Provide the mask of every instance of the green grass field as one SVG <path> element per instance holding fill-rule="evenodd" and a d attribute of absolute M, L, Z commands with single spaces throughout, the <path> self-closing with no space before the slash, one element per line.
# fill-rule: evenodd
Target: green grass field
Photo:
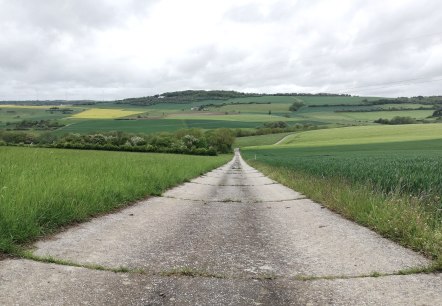
<path fill-rule="evenodd" d="M 349 127 L 309 131 L 295 134 L 286 138 L 281 144 L 282 146 L 301 147 L 330 146 L 363 144 L 414 141 L 433 139 L 442 139 L 442 124 L 412 124 L 408 125 L 384 126 L 371 126 Z"/>
<path fill-rule="evenodd" d="M 0 252 L 14 252 L 22 244 L 52 232 L 65 225 L 85 220 L 94 215 L 105 212 L 150 195 L 159 195 L 166 189 L 221 165 L 229 160 L 232 156 L 226 155 L 214 157 L 162 154 L 87 151 L 9 147 L 0 147 L 0 155 L 2 159 L 0 166 Z"/>
<path fill-rule="evenodd" d="M 264 135 L 251 136 L 243 137 L 237 137 L 234 146 L 239 148 L 244 147 L 253 146 L 272 145 L 283 139 L 285 137 L 291 134 L 293 134 L 293 132 L 289 132 L 285 133 L 270 134 Z"/>
<path fill-rule="evenodd" d="M 352 127 L 300 132 L 287 137 L 282 145 L 268 145 L 242 148 L 243 156 L 254 165 L 275 179 L 342 214 L 377 231 L 383 235 L 436 259 L 437 270 L 442 268 L 442 125 L 434 124 L 422 125 L 380 126 Z"/>

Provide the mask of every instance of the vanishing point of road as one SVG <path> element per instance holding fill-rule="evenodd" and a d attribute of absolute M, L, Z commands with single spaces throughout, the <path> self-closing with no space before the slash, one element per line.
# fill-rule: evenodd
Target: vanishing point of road
<path fill-rule="evenodd" d="M 24 259 L 6 259 L 0 262 L 0 305 L 165 305 L 442 305 L 442 274 L 421 274 L 399 275 L 398 271 L 429 265 L 429 260 L 378 235 L 368 229 L 347 220 L 300 194 L 273 181 L 245 163 L 237 151 L 231 162 L 189 182 L 115 213 L 93 219 L 35 244 L 33 251 L 36 256 L 50 258 L 55 264 Z"/>

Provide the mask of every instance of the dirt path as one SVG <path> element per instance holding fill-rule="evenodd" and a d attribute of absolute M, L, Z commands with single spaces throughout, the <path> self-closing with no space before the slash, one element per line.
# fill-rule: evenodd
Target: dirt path
<path fill-rule="evenodd" d="M 428 260 L 379 236 L 367 229 L 344 219 L 292 190 L 274 182 L 246 164 L 238 154 L 230 163 L 190 182 L 168 191 L 161 197 L 152 198 L 117 213 L 98 218 L 62 233 L 53 238 L 36 244 L 34 254 L 63 260 L 64 265 L 25 260 L 5 260 L 0 262 L 0 304 L 33 304 L 49 305 L 89 303 L 93 304 L 140 305 L 175 304 L 253 305 L 322 304 L 346 305 L 365 304 L 442 304 L 442 275 L 394 275 L 400 270 L 428 265 Z M 386 274 L 379 277 L 368 277 L 375 274 Z"/>
<path fill-rule="evenodd" d="M 285 136 L 281 139 L 275 143 L 274 144 L 274 145 L 278 145 L 284 142 L 288 137 L 293 135 L 295 133 L 290 134 Z"/>

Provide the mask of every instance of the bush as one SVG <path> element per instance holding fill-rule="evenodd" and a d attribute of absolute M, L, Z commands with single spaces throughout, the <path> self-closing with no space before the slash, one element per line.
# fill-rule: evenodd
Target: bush
<path fill-rule="evenodd" d="M 264 123 L 264 127 L 269 128 L 284 128 L 288 127 L 288 124 L 286 122 L 282 121 L 277 121 L 273 122 L 268 122 Z"/>
<path fill-rule="evenodd" d="M 299 109 L 305 105 L 304 103 L 299 101 L 295 101 L 289 108 L 290 111 L 295 112 L 299 110 Z"/>
<path fill-rule="evenodd" d="M 412 124 L 416 123 L 416 119 L 409 117 L 404 117 L 396 116 L 390 120 L 381 118 L 374 121 L 376 123 L 393 125 L 408 124 Z"/>

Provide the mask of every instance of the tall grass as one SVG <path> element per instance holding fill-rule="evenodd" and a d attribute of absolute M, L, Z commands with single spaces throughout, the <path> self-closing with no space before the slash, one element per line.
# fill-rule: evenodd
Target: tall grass
<path fill-rule="evenodd" d="M 214 157 L 160 154 L 84 151 L 53 149 L 42 149 L 7 147 L 0 147 L 0 251 L 11 252 L 19 245 L 51 232 L 64 225 L 85 220 L 94 215 L 108 211 L 149 195 L 159 195 L 166 189 L 221 165 L 230 159 L 228 155 Z"/>

